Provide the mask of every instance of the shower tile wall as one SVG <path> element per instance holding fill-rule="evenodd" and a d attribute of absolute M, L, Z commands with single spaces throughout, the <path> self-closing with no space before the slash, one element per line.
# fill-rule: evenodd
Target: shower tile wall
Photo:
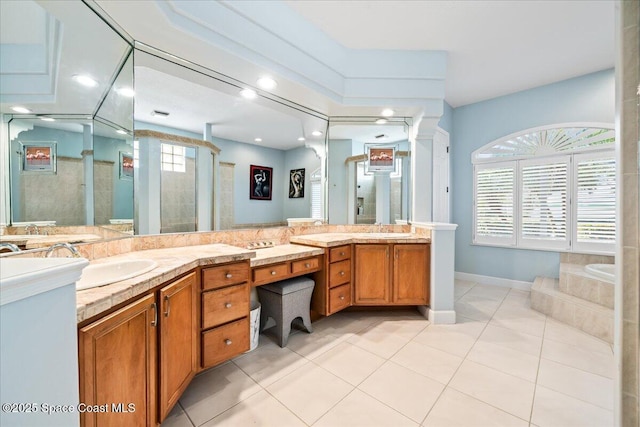
<path fill-rule="evenodd" d="M 391 178 L 391 189 L 390 200 L 391 204 L 390 221 L 391 223 L 395 223 L 395 220 L 402 219 L 401 214 L 402 214 L 401 210 L 402 194 L 401 178 Z"/>
<path fill-rule="evenodd" d="M 196 205 L 195 158 L 186 158 L 186 172 L 162 171 L 161 178 L 161 233 L 167 233 L 186 232 L 195 231 L 196 227 Z"/>
<path fill-rule="evenodd" d="M 83 180 L 83 167 L 81 159 L 57 157 L 57 174 L 40 174 L 36 173 L 24 174 L 21 181 L 21 192 L 24 196 L 22 202 L 23 221 L 27 222 L 31 221 L 56 220 L 56 225 L 73 225 L 84 224 L 84 197 L 82 184 Z"/>
<path fill-rule="evenodd" d="M 376 222 L 376 191 L 374 175 L 364 175 L 364 167 L 360 164 L 358 164 L 357 171 L 357 199 L 363 198 L 364 203 L 360 211 L 362 213 L 356 216 L 356 224 L 372 224 Z"/>
<path fill-rule="evenodd" d="M 114 162 L 108 161 L 98 161 L 94 160 L 94 212 L 95 224 L 100 225 L 109 224 L 109 219 L 113 218 L 114 190 L 114 178 L 119 175 L 118 166 Z M 84 221 L 76 223 L 79 224 L 84 223 Z"/>
<path fill-rule="evenodd" d="M 622 182 L 621 189 L 623 203 L 622 210 L 622 298 L 622 326 L 621 331 L 622 363 L 621 370 L 622 412 L 621 425 L 638 427 L 640 421 L 639 412 L 640 382 L 639 378 L 640 360 L 639 345 L 640 325 L 639 304 L 640 272 L 639 198 L 638 194 L 640 187 L 638 171 L 640 167 L 639 130 L 640 115 L 638 106 L 640 99 L 638 92 L 640 83 L 640 7 L 638 1 L 622 1 L 619 6 L 618 15 L 621 26 L 619 35 L 621 44 L 617 61 L 619 93 L 623 94 L 618 101 L 621 121 L 621 142 L 620 140 Z"/>

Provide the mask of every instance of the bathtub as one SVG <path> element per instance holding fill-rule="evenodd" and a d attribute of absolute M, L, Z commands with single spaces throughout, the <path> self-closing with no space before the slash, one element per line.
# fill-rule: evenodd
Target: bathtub
<path fill-rule="evenodd" d="M 590 264 L 585 266 L 585 272 L 586 272 L 600 279 L 610 283 L 615 283 L 615 264 Z"/>

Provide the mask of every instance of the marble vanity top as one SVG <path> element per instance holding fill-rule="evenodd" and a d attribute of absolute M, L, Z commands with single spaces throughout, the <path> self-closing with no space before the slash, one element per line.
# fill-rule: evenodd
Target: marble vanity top
<path fill-rule="evenodd" d="M 324 250 L 317 247 L 312 247 L 295 244 L 285 244 L 263 249 L 256 250 L 256 256 L 251 259 L 251 267 L 253 267 L 287 261 L 290 260 L 303 258 L 320 255 L 324 254 Z"/>
<path fill-rule="evenodd" d="M 77 321 L 80 322 L 105 311 L 136 296 L 140 295 L 161 284 L 171 280 L 182 274 L 201 266 L 205 266 L 245 260 L 255 256 L 256 252 L 225 244 L 210 244 L 175 248 L 156 249 L 132 252 L 125 254 L 95 260 L 90 263 L 95 264 L 127 259 L 151 259 L 157 262 L 158 266 L 152 270 L 141 275 L 115 283 L 76 292 Z"/>
<path fill-rule="evenodd" d="M 320 234 L 315 234 L 292 236 L 290 238 L 290 242 L 299 244 L 316 246 L 321 247 L 331 247 L 354 243 L 430 243 L 430 238 L 407 233 L 322 233 Z"/>

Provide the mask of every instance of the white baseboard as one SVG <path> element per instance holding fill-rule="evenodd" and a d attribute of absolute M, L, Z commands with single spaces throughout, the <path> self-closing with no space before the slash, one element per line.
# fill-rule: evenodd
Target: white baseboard
<path fill-rule="evenodd" d="M 532 283 L 523 281 L 494 277 L 461 272 L 455 272 L 454 279 L 463 280 L 485 285 L 490 285 L 504 287 L 527 291 L 531 290 Z"/>
<path fill-rule="evenodd" d="M 434 310 L 430 308 L 428 310 L 428 320 L 433 324 L 456 324 L 456 312 L 453 310 Z"/>

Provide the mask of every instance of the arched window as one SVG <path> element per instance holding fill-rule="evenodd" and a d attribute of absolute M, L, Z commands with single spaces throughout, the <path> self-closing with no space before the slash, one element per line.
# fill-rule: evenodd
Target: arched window
<path fill-rule="evenodd" d="M 597 253 L 610 253 L 614 251 L 615 237 L 615 178 L 614 131 L 611 125 L 593 125 L 565 124 L 530 129 L 493 141 L 472 153 L 474 168 L 474 219 L 473 242 L 479 244 L 549 250 Z"/>

